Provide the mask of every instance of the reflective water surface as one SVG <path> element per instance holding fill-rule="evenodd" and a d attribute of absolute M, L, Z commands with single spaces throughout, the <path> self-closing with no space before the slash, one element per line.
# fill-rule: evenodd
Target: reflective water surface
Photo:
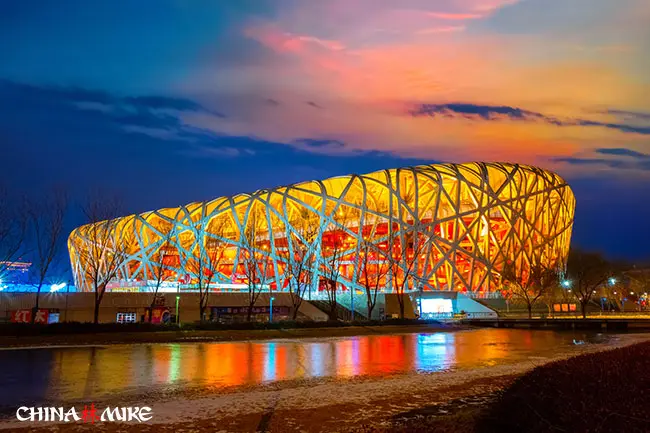
<path fill-rule="evenodd" d="M 526 330 L 485 329 L 479 330 L 422 334 L 401 334 L 312 339 L 236 342 L 129 345 L 93 347 L 0 350 L 0 408 L 16 407 L 20 403 L 34 405 L 39 402 L 58 402 L 90 399 L 123 394 L 184 389 L 217 389 L 295 379 L 322 377 L 345 378 L 356 376 L 377 376 L 416 372 L 430 372 L 456 368 L 469 368 L 494 365 L 544 357 L 573 346 L 575 338 L 599 343 L 608 338 L 598 334 L 589 335 Z"/>

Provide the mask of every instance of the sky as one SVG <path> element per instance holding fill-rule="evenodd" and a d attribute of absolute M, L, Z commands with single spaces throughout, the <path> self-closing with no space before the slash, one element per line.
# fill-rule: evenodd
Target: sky
<path fill-rule="evenodd" d="M 0 182 L 33 197 L 43 196 L 55 186 L 64 186 L 77 203 L 98 189 L 122 197 L 127 212 L 139 212 L 263 188 L 338 175 L 433 162 L 499 161 L 531 164 L 557 172 L 571 184 L 577 199 L 573 244 L 618 258 L 637 259 L 650 258 L 650 48 L 650 2 L 643 0 L 118 0 L 27 0 L 0 2 Z M 84 222 L 72 217 L 70 225 Z"/>

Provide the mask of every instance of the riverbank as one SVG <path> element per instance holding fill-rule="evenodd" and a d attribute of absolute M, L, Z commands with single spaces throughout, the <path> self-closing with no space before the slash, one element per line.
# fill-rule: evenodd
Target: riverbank
<path fill-rule="evenodd" d="M 497 431 L 510 432 L 544 432 L 549 431 L 572 432 L 650 432 L 650 417 L 645 406 L 639 403 L 650 398 L 650 340 L 610 350 L 584 354 L 539 366 L 524 374 L 510 378 L 492 391 L 447 402 L 443 405 L 430 405 L 399 415 L 386 425 L 369 429 L 364 433 L 388 433 L 417 431 L 423 433 L 488 433 Z"/>
<path fill-rule="evenodd" d="M 189 431 L 249 432 L 254 431 L 278 432 L 299 431 L 316 433 L 327 432 L 379 433 L 420 431 L 425 432 L 470 432 L 474 422 L 491 407 L 502 392 L 535 367 L 583 354 L 591 354 L 650 340 L 650 334 L 625 334 L 613 336 L 599 344 L 562 345 L 554 347 L 552 351 L 535 351 L 512 362 L 490 362 L 436 372 L 344 378 L 337 377 L 290 380 L 237 388 L 213 390 L 207 389 L 200 393 L 182 391 L 174 394 L 151 392 L 141 396 L 128 398 L 109 395 L 106 399 L 93 399 L 98 407 L 117 406 L 150 406 L 155 414 L 149 423 L 134 425 L 113 423 L 62 425 L 28 425 L 8 421 L 0 427 L 30 431 L 176 432 Z M 452 335 L 494 332 L 502 337 L 510 333 L 527 332 L 513 330 L 471 330 Z M 433 343 L 422 349 L 453 356 L 465 356 L 460 352 L 452 354 L 442 346 Z M 503 340 L 497 337 L 485 350 L 499 351 L 504 350 L 493 343 Z M 551 335 L 550 331 L 533 331 Z"/>
<path fill-rule="evenodd" d="M 117 328 L 111 332 L 51 333 L 12 335 L 0 335 L 0 348 L 18 348 L 64 346 L 79 346 L 123 344 L 208 342 L 282 339 L 333 337 L 341 337 L 382 334 L 449 332 L 468 328 L 461 325 L 435 322 L 421 323 L 416 322 L 405 324 L 361 324 L 349 326 L 335 325 L 316 327 L 280 327 L 281 325 L 266 329 L 168 330 L 157 331 L 153 328 L 128 332 L 129 327 L 124 327 L 125 331 L 121 331 Z"/>

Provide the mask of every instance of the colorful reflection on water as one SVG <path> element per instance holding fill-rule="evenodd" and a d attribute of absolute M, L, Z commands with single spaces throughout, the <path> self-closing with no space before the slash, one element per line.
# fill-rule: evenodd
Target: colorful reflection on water
<path fill-rule="evenodd" d="M 241 342 L 126 345 L 100 347 L 17 350 L 0 351 L 0 388 L 4 391 L 0 397 L 0 406 L 16 406 L 19 402 L 52 401 L 85 399 L 123 393 L 173 390 L 188 387 L 216 390 L 225 388 L 295 379 L 322 377 L 345 378 L 360 376 L 381 376 L 411 372 L 432 372 L 455 368 L 469 368 L 494 365 L 550 355 L 561 346 L 569 347 L 574 339 L 587 337 L 548 331 L 486 329 L 470 331 L 411 334 L 378 335 L 337 338 Z"/>

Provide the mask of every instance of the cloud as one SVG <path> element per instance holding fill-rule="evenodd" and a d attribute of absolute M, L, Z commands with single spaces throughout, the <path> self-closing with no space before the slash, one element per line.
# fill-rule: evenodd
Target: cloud
<path fill-rule="evenodd" d="M 325 139 L 312 139 L 302 138 L 294 141 L 295 144 L 302 145 L 309 147 L 322 149 L 326 148 L 335 149 L 345 148 L 345 143 L 339 140 Z"/>
<path fill-rule="evenodd" d="M 423 35 L 430 34 L 443 33 L 456 32 L 465 30 L 465 26 L 444 26 L 440 27 L 435 27 L 418 30 L 417 34 Z"/>
<path fill-rule="evenodd" d="M 425 14 L 431 17 L 444 20 L 467 20 L 483 18 L 484 15 L 476 13 L 456 13 L 434 12 L 429 12 Z"/>
<path fill-rule="evenodd" d="M 630 120 L 650 121 L 650 113 L 646 112 L 631 111 L 611 109 L 604 112 L 604 113 Z"/>
<path fill-rule="evenodd" d="M 594 151 L 598 155 L 605 155 L 613 158 L 575 156 L 552 158 L 554 162 L 564 163 L 576 166 L 598 166 L 615 169 L 630 170 L 650 171 L 650 154 L 643 153 L 638 151 L 626 148 L 599 148 Z"/>
<path fill-rule="evenodd" d="M 506 120 L 526 122 L 539 122 L 561 127 L 578 126 L 607 128 L 626 133 L 645 135 L 650 135 L 650 126 L 639 126 L 630 124 L 606 122 L 584 119 L 561 118 L 548 115 L 515 107 L 494 105 L 480 105 L 468 103 L 447 103 L 443 104 L 419 104 L 409 110 L 409 114 L 414 117 L 420 117 L 424 116 L 450 118 L 462 118 L 470 120 L 495 121 L 501 121 Z"/>
<path fill-rule="evenodd" d="M 130 97 L 122 98 L 121 101 L 129 105 L 140 108 L 149 109 L 173 109 L 181 111 L 206 111 L 205 108 L 195 101 L 184 98 L 169 97 L 163 96 L 136 96 L 134 97 Z"/>
<path fill-rule="evenodd" d="M 188 125 L 181 119 L 181 115 L 186 112 L 203 113 L 208 116 L 224 118 L 223 114 L 210 110 L 192 99 L 159 95 L 137 96 L 119 96 L 106 92 L 74 87 L 52 86 L 38 86 L 4 80 L 0 80 L 0 95 L 10 100 L 23 101 L 26 105 L 34 104 L 54 110 L 61 110 L 63 105 L 75 111 L 91 113 L 102 118 L 103 123 L 112 125 L 127 133 L 144 135 L 161 140 L 198 141 L 211 137 L 214 133 Z"/>
<path fill-rule="evenodd" d="M 275 25 L 270 23 L 261 23 L 261 24 L 250 26 L 244 30 L 244 35 L 261 43 L 274 51 L 282 53 L 302 53 L 309 50 L 316 49 L 320 49 L 330 51 L 340 51 L 346 48 L 344 44 L 336 40 L 320 38 L 312 35 L 296 34 L 289 32 L 283 31 Z"/>
<path fill-rule="evenodd" d="M 650 154 L 648 154 L 625 148 L 600 148 L 595 151 L 600 154 L 618 156 L 624 156 L 637 159 L 650 159 Z"/>

